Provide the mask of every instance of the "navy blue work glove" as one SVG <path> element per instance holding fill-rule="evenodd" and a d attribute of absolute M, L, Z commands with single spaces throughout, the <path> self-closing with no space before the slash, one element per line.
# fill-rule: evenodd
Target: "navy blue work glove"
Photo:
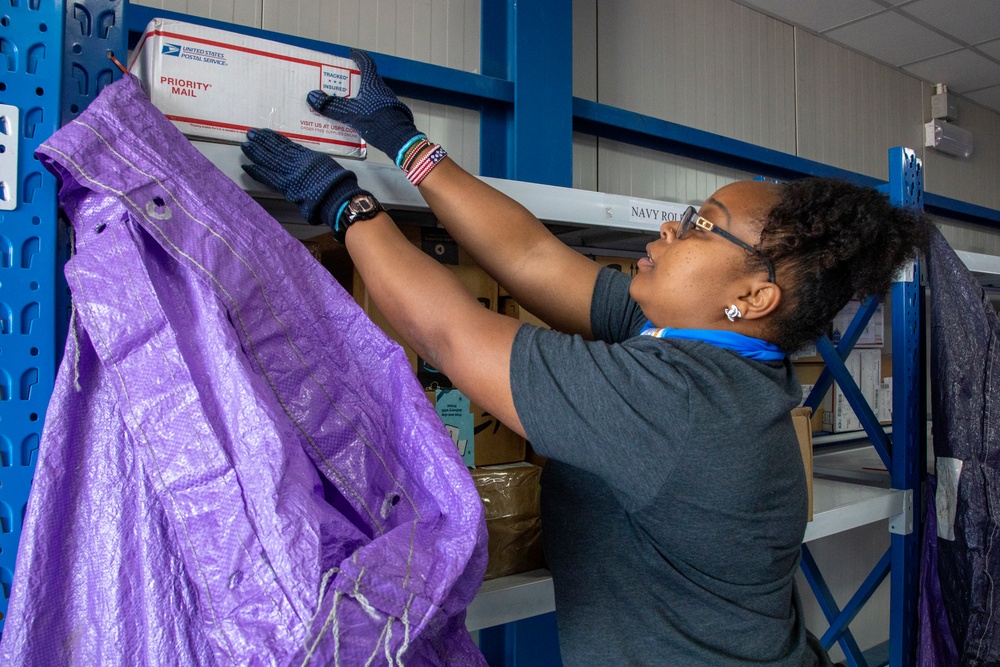
<path fill-rule="evenodd" d="M 311 224 L 328 224 L 333 230 L 336 238 L 342 242 L 346 229 L 339 229 L 338 213 L 346 202 L 358 194 L 368 194 L 359 187 L 355 174 L 344 168 L 331 157 L 306 148 L 269 129 L 248 130 L 247 139 L 241 146 L 244 154 L 254 163 L 241 166 L 254 179 L 282 193 L 288 201 L 298 204 L 303 217 Z"/>
<path fill-rule="evenodd" d="M 317 112 L 332 119 L 346 123 L 356 130 L 365 141 L 385 153 L 399 165 L 401 157 L 400 152 L 413 138 L 421 134 L 415 127 L 413 115 L 409 108 L 399 100 L 379 76 L 373 59 L 364 51 L 351 49 L 351 57 L 358 66 L 361 73 L 360 87 L 356 97 L 350 98 L 330 96 L 319 90 L 311 91 L 307 97 L 308 104 Z"/>

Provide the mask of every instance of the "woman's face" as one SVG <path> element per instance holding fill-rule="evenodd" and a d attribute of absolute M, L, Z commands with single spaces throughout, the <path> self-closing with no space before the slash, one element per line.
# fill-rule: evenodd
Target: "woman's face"
<path fill-rule="evenodd" d="M 733 328 L 723 310 L 731 304 L 737 304 L 744 313 L 748 311 L 741 299 L 749 298 L 756 286 L 768 281 L 767 270 L 747 272 L 747 251 L 723 236 L 694 227 L 680 240 L 676 234 L 679 222 L 668 222 L 661 226 L 659 239 L 647 245 L 647 257 L 638 261 L 638 273 L 631 282 L 630 293 L 656 327 L 701 328 Z M 699 208 L 699 215 L 753 247 L 758 243 L 764 217 L 777 200 L 779 186 L 761 181 L 742 181 L 722 187 Z"/>

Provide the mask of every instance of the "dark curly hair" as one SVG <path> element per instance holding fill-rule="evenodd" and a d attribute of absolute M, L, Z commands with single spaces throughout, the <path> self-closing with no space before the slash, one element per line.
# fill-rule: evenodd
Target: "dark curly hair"
<path fill-rule="evenodd" d="M 809 178 L 781 184 L 779 200 L 766 215 L 758 248 L 777 268 L 776 282 L 782 289 L 783 298 L 775 312 L 769 339 L 787 352 L 794 352 L 827 331 L 834 317 L 852 297 L 883 296 L 888 292 L 899 269 L 927 246 L 927 220 L 921 211 L 895 207 L 878 191 L 834 179 Z"/>

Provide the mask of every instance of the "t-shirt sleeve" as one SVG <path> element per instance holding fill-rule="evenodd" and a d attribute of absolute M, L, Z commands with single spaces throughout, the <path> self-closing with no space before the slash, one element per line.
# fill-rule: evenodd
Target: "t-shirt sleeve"
<path fill-rule="evenodd" d="M 635 508 L 654 496 L 675 465 L 690 422 L 689 384 L 687 377 L 659 356 L 657 339 L 635 339 L 626 345 L 593 341 L 528 325 L 521 325 L 513 345 L 510 376 L 515 409 L 535 452 L 589 471 L 603 479 Z"/>
<path fill-rule="evenodd" d="M 616 270 L 605 267 L 599 273 L 593 295 L 591 309 L 591 328 L 595 339 L 611 343 L 620 342 L 637 335 L 648 319 L 639 306 L 629 295 L 630 277 Z"/>

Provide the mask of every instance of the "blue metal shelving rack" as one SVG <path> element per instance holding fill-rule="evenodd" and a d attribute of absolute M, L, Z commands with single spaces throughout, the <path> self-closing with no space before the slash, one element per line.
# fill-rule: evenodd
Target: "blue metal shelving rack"
<path fill-rule="evenodd" d="M 55 203 L 55 182 L 32 157 L 33 150 L 62 123 L 71 120 L 117 74 L 105 57 L 109 49 L 123 61 L 126 30 L 139 34 L 153 15 L 172 17 L 283 41 L 346 57 L 348 48 L 139 6 L 128 6 L 125 0 L 9 0 L 10 7 L 0 8 L 0 50 L 7 68 L 0 67 L 0 150 L 0 258 L 0 580 L 0 613 L 5 612 L 24 505 L 28 494 L 38 440 L 66 328 L 65 289 L 58 284 L 60 258 L 64 256 Z M 510 0 L 482 0 L 482 75 L 380 55 L 380 72 L 401 95 L 478 110 L 481 114 L 481 175 L 566 186 L 572 183 L 572 132 L 584 133 L 756 172 L 771 178 L 830 176 L 884 189 L 896 205 L 925 205 L 920 162 L 911 151 L 893 149 L 888 184 L 859 174 L 572 96 L 571 0 L 549 0 L 527 3 Z M 868 432 L 890 469 L 893 486 L 909 494 L 908 512 L 892 525 L 892 545 L 846 608 L 838 609 L 806 549 L 802 565 L 832 625 L 824 642 L 840 641 L 851 665 L 868 664 L 847 629 L 858 610 L 888 575 L 892 586 L 889 664 L 912 665 L 915 648 L 919 473 L 924 433 L 920 267 L 916 267 L 893 291 L 894 417 L 892 442 L 882 433 L 846 373 L 842 360 L 874 310 L 874 303 L 863 309 L 837 349 L 828 341 L 819 344 L 831 370 L 822 383 L 841 381 L 853 406 L 871 427 Z M 492 665 L 558 665 L 552 614 L 481 632 L 481 644 Z M 1000 224 L 1000 212 L 929 194 L 925 202 L 930 212 L 991 225 Z"/>
<path fill-rule="evenodd" d="M 890 523 L 891 541 L 889 548 L 842 611 L 837 606 L 808 547 L 803 545 L 802 570 L 831 626 L 820 639 L 826 649 L 838 640 L 850 666 L 882 664 L 885 657 L 891 665 L 911 665 L 915 661 L 919 554 L 920 463 L 925 447 L 925 429 L 922 319 L 923 293 L 920 283 L 919 263 L 915 261 L 893 286 L 893 435 L 890 441 L 843 363 L 878 305 L 878 299 L 869 299 L 862 307 L 836 347 L 824 336 L 816 345 L 827 365 L 805 403 L 815 410 L 835 379 L 840 385 L 890 474 L 893 488 L 904 492 L 904 514 Z M 890 637 L 887 657 L 881 647 L 868 656 L 862 653 L 848 628 L 850 623 L 890 573 Z M 923 175 L 921 162 L 912 150 L 894 147 L 889 153 L 889 183 L 878 187 L 889 196 L 892 205 L 923 209 Z"/>
<path fill-rule="evenodd" d="M 0 632 L 7 607 L 23 513 L 30 487 L 44 416 L 54 381 L 56 353 L 56 214 L 55 181 L 33 157 L 33 150 L 59 126 L 63 17 L 60 3 L 25 0 L 0 9 L 0 98 L 2 121 L 0 128 L 2 199 L 0 206 L 0 440 Z"/>
<path fill-rule="evenodd" d="M 68 3 L 51 0 L 9 0 L 9 6 L 0 9 L 0 49 L 5 67 L 0 67 L 0 102 L 4 120 L 0 130 L 3 200 L 0 204 L 0 328 L 0 553 L 0 633 L 7 607 L 22 519 L 33 475 L 42 428 L 68 326 L 68 297 L 60 267 L 67 255 L 66 233 L 57 216 L 56 181 L 33 156 L 35 149 L 59 127 L 76 116 L 115 76 L 107 51 L 123 57 L 123 0 L 96 0 Z"/>

